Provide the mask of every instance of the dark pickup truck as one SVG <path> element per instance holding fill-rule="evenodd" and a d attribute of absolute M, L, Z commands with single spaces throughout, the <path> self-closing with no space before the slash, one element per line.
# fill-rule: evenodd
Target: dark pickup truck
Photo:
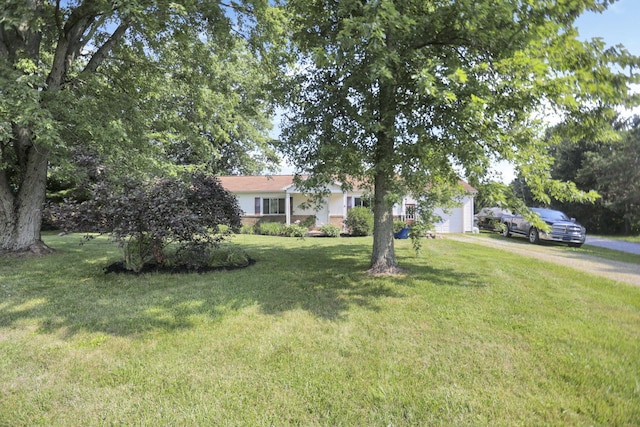
<path fill-rule="evenodd" d="M 542 240 L 566 243 L 570 246 L 579 247 L 585 242 L 586 236 L 586 229 L 578 223 L 572 218 L 560 211 L 544 208 L 530 208 L 532 212 L 536 213 L 544 222 L 550 226 L 550 231 L 544 231 L 533 226 L 526 218 L 519 214 L 513 215 L 505 215 L 502 217 L 503 229 L 503 234 L 506 238 L 512 235 L 520 235 L 528 237 L 530 243 L 538 243 Z"/>

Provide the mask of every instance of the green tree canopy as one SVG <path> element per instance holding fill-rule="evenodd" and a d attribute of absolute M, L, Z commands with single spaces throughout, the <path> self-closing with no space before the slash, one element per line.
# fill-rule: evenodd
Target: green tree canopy
<path fill-rule="evenodd" d="M 576 181 L 592 183 L 594 188 L 602 195 L 601 205 L 614 215 L 610 216 L 621 218 L 623 226 L 621 231 L 627 234 L 640 231 L 640 117 L 636 116 L 619 124 L 620 139 L 596 146 L 591 150 L 586 150 L 581 153 L 583 157 L 581 164 L 575 171 Z"/>
<path fill-rule="evenodd" d="M 369 1 L 289 0 L 287 6 L 291 19 L 292 37 L 299 54 L 290 106 L 283 134 L 285 153 L 296 163 L 299 171 L 313 174 L 305 185 L 321 187 L 337 177 L 348 183 L 348 176 L 371 182 L 375 188 L 375 225 L 371 267 L 373 272 L 393 272 L 397 265 L 393 248 L 391 207 L 399 194 L 410 192 L 418 196 L 426 196 L 426 189 L 456 182 L 459 173 L 479 183 L 496 159 L 512 162 L 539 199 L 556 198 L 592 199 L 595 194 L 579 192 L 573 184 L 550 179 L 550 162 L 543 136 L 545 114 L 554 114 L 573 128 L 575 135 L 586 132 L 597 134 L 607 129 L 602 120 L 612 115 L 614 105 L 631 105 L 635 100 L 628 92 L 628 83 L 638 80 L 635 72 L 639 61 L 622 47 L 606 48 L 602 40 L 580 41 L 573 22 L 584 10 L 603 11 L 611 1 L 483 1 L 469 0 L 451 1 L 385 0 Z"/>
<path fill-rule="evenodd" d="M 267 0 L 229 2 L 190 0 L 175 2 L 160 0 L 113 1 L 109 0 L 7 0 L 0 16 L 0 242 L 0 250 L 46 249 L 40 240 L 40 220 L 49 163 L 59 177 L 76 171 L 68 161 L 70 155 L 95 157 L 93 164 L 107 164 L 113 173 L 137 174 L 176 163 L 184 166 L 196 164 L 227 172 L 254 171 L 274 155 L 267 148 L 268 117 L 271 112 L 271 102 L 266 86 L 269 79 L 268 50 L 271 33 L 277 30 L 277 18 Z"/>

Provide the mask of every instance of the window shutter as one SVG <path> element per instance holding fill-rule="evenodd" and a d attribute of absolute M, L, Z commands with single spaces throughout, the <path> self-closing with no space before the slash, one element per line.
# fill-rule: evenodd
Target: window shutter
<path fill-rule="evenodd" d="M 353 198 L 350 196 L 348 196 L 347 199 L 347 210 L 351 209 L 353 206 Z"/>
<path fill-rule="evenodd" d="M 261 202 L 261 198 L 259 197 L 255 197 L 255 205 L 254 211 L 255 215 L 259 215 L 260 213 Z"/>

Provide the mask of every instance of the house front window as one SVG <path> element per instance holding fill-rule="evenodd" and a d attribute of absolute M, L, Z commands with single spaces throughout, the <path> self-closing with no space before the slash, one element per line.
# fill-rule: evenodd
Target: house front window
<path fill-rule="evenodd" d="M 406 216 L 405 214 L 405 219 L 408 220 L 415 220 L 416 209 L 416 205 L 412 204 L 407 204 L 405 210 Z"/>
<path fill-rule="evenodd" d="M 355 197 L 354 200 L 354 206 L 357 207 L 371 207 L 371 200 L 370 198 L 362 197 Z"/>
<path fill-rule="evenodd" d="M 264 198 L 262 205 L 263 208 L 262 213 L 265 215 L 286 214 L 285 202 L 285 198 Z"/>

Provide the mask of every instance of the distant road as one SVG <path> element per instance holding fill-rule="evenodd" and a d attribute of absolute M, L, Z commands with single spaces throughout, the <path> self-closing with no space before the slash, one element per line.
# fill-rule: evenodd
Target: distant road
<path fill-rule="evenodd" d="M 585 244 L 606 248 L 630 253 L 640 255 L 640 243 L 636 243 L 623 241 L 614 240 L 597 237 L 587 236 Z"/>

